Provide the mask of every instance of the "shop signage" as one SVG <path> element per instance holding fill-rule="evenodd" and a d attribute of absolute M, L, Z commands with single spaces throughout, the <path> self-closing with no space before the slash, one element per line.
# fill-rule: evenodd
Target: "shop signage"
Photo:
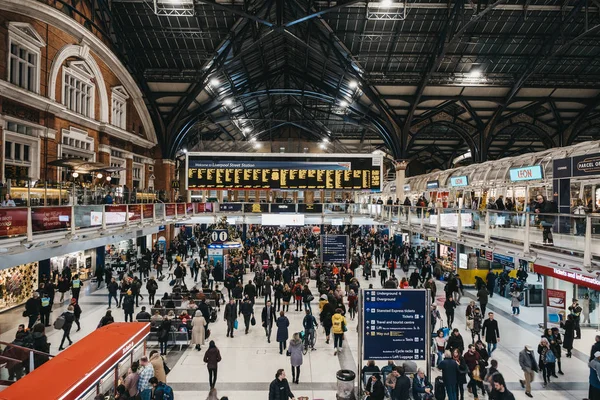
<path fill-rule="evenodd" d="M 584 155 L 572 157 L 572 176 L 579 176 L 600 175 L 600 154 L 594 154 L 590 155 Z"/>
<path fill-rule="evenodd" d="M 142 206 L 143 210 L 143 218 L 146 219 L 152 219 L 154 215 L 154 209 L 153 204 L 145 204 Z"/>
<path fill-rule="evenodd" d="M 426 360 L 427 348 L 429 344 L 427 340 L 428 334 L 427 330 L 428 296 L 427 290 L 393 290 L 364 290 L 362 298 L 364 314 L 362 326 L 363 342 L 363 358 L 369 360 Z"/>
<path fill-rule="evenodd" d="M 295 204 L 271 204 L 270 207 L 270 212 L 275 213 L 296 213 Z"/>
<path fill-rule="evenodd" d="M 186 205 L 183 203 L 177 203 L 176 205 L 177 211 L 177 215 L 180 216 L 184 216 L 185 214 L 186 209 Z"/>
<path fill-rule="evenodd" d="M 538 165 L 533 165 L 535 166 L 530 166 L 518 168 L 511 168 L 509 172 L 510 174 L 510 180 L 514 182 L 517 181 L 542 180 L 543 178 L 542 166 Z"/>
<path fill-rule="evenodd" d="M 175 204 L 165 204 L 165 213 L 167 217 L 170 217 L 175 216 L 176 207 Z"/>
<path fill-rule="evenodd" d="M 559 327 L 561 321 L 566 321 L 566 291 L 560 290 L 550 289 L 546 289 L 546 296 L 547 314 L 548 328 L 553 327 Z"/>
<path fill-rule="evenodd" d="M 513 257 L 495 253 L 493 253 L 492 260 L 494 262 L 496 262 L 504 266 L 509 268 L 514 269 L 514 259 Z"/>
<path fill-rule="evenodd" d="M 129 217 L 129 221 L 138 221 L 141 219 L 141 215 L 142 211 L 141 205 L 129 205 L 128 208 Z"/>
<path fill-rule="evenodd" d="M 560 178 L 570 178 L 572 175 L 572 159 L 570 158 L 561 159 L 553 160 L 553 179 Z"/>
<path fill-rule="evenodd" d="M 248 203 L 244 204 L 244 212 L 249 213 L 267 213 L 269 210 L 269 205 L 266 203 Z"/>
<path fill-rule="evenodd" d="M 297 204 L 299 214 L 300 213 L 322 213 L 323 209 L 323 208 L 322 204 L 309 204 L 299 203 L 301 204 Z"/>
<path fill-rule="evenodd" d="M 437 180 L 433 180 L 435 181 L 428 181 L 426 184 L 426 189 L 435 189 L 439 188 L 439 181 Z"/>
<path fill-rule="evenodd" d="M 453 187 L 463 187 L 468 185 L 468 177 L 466 176 L 458 176 L 456 177 L 451 177 L 450 180 L 450 186 Z"/>
<path fill-rule="evenodd" d="M 222 211 L 228 211 L 241 212 L 243 204 L 239 203 L 223 203 L 219 204 L 219 210 Z"/>
<path fill-rule="evenodd" d="M 489 261 L 493 261 L 493 252 L 480 249 L 476 249 L 476 254 L 477 254 L 479 258 Z"/>
<path fill-rule="evenodd" d="M 0 237 L 23 235 L 27 232 L 27 208 L 5 208 L 0 210 Z"/>
<path fill-rule="evenodd" d="M 592 276 L 586 275 L 572 271 L 565 270 L 565 269 L 542 266 L 534 263 L 534 271 L 543 275 L 549 276 L 566 281 L 590 288 L 594 290 L 600 290 L 600 281 L 596 278 Z"/>
<path fill-rule="evenodd" d="M 159 232 L 164 231 L 165 231 L 166 227 L 165 225 L 160 225 L 158 228 L 158 230 Z M 162 237 L 157 240 L 161 241 L 160 240 Z"/>
<path fill-rule="evenodd" d="M 40 207 L 40 208 L 31 208 L 32 227 L 33 232 L 41 232 L 67 229 L 70 227 L 71 207 Z"/>

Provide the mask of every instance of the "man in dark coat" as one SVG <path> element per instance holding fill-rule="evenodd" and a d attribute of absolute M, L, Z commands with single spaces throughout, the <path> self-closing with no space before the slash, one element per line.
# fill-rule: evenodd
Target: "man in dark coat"
<path fill-rule="evenodd" d="M 73 343 L 69 336 L 74 320 L 75 322 L 75 317 L 73 312 L 74 310 L 73 306 L 70 305 L 67 309 L 68 310 L 61 315 L 65 320 L 62 328 L 63 332 L 63 336 L 60 344 L 59 351 L 64 350 L 63 346 L 66 338 L 71 346 Z"/>
<path fill-rule="evenodd" d="M 485 315 L 488 299 L 489 292 L 488 292 L 487 288 L 482 286 L 477 293 L 477 297 L 480 304 L 482 315 Z"/>
<path fill-rule="evenodd" d="M 498 323 L 494 318 L 494 314 L 491 312 L 487 314 L 489 318 L 485 320 L 483 324 L 482 333 L 485 338 L 487 345 L 488 354 L 491 358 L 493 350 L 494 352 L 499 341 L 500 341 Z"/>
<path fill-rule="evenodd" d="M 261 315 L 262 325 L 264 327 L 267 338 L 270 344 L 270 340 L 272 329 L 273 324 L 276 318 L 275 307 L 271 305 L 271 301 L 267 301 L 265 307 L 263 307 Z"/>
<path fill-rule="evenodd" d="M 486 277 L 487 288 L 489 293 L 489 297 L 493 297 L 495 287 L 496 279 L 496 274 L 493 273 L 491 268 Z"/>
<path fill-rule="evenodd" d="M 275 378 L 271 383 L 269 387 L 269 400 L 283 400 L 294 399 L 294 396 L 289 386 L 285 373 L 283 369 L 278 369 Z"/>
<path fill-rule="evenodd" d="M 233 338 L 234 324 L 237 319 L 237 307 L 233 298 L 230 298 L 229 303 L 225 307 L 224 318 L 227 323 L 227 337 Z"/>
<path fill-rule="evenodd" d="M 28 329 L 32 328 L 40 315 L 41 307 L 41 303 L 40 296 L 38 292 L 34 292 L 31 298 L 26 301 L 25 307 L 25 311 L 23 315 L 29 318 Z"/>
<path fill-rule="evenodd" d="M 444 360 L 440 363 L 438 368 L 442 371 L 442 376 L 447 395 L 449 400 L 454 400 L 458 399 L 458 387 L 459 367 L 456 361 L 452 357 L 450 350 L 445 352 Z"/>
<path fill-rule="evenodd" d="M 252 317 L 254 313 L 253 309 L 253 305 L 248 297 L 245 297 L 243 302 L 241 306 L 241 312 L 243 316 L 244 320 L 245 328 L 245 334 L 248 334 L 249 330 L 251 317 Z"/>
<path fill-rule="evenodd" d="M 393 373 L 396 378 L 395 384 L 392 386 L 391 395 L 391 400 L 409 400 L 410 398 L 411 380 L 404 374 L 404 370 L 401 366 L 397 366 L 393 368 Z"/>
<path fill-rule="evenodd" d="M 246 295 L 251 302 L 253 306 L 254 305 L 257 292 L 256 286 L 251 282 L 253 281 L 249 281 L 248 284 L 245 285 L 243 293 L 245 297 Z"/>
<path fill-rule="evenodd" d="M 537 195 L 536 200 L 534 211 L 537 214 L 547 214 L 537 217 L 540 222 L 543 229 L 543 240 L 544 244 L 553 245 L 553 237 L 551 229 L 552 229 L 555 219 L 554 215 L 546 215 L 549 214 L 554 214 L 558 212 L 557 207 L 555 203 L 546 199 L 541 195 Z"/>

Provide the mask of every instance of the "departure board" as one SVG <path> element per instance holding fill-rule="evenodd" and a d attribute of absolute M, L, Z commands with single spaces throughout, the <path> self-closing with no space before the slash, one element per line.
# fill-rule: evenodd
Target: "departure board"
<path fill-rule="evenodd" d="M 381 190 L 383 156 L 370 154 L 357 156 L 336 154 L 323 157 L 304 154 L 281 154 L 236 155 L 236 153 L 228 154 L 222 158 L 212 153 L 187 153 L 187 180 L 188 190 L 272 189 L 297 190 L 323 189 L 328 190 L 357 190 L 377 192 Z"/>

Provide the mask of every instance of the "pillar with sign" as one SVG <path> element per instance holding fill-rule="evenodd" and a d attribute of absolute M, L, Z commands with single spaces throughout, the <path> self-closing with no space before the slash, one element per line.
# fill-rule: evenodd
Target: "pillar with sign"
<path fill-rule="evenodd" d="M 399 200 L 401 205 L 406 195 L 404 190 L 406 170 L 408 163 L 406 160 L 399 160 L 394 162 L 395 171 L 396 175 L 395 174 L 396 190 L 396 196 Z"/>
<path fill-rule="evenodd" d="M 213 229 L 210 236 L 211 242 L 208 246 L 208 261 L 210 266 L 211 260 L 214 266 L 213 275 L 216 281 L 224 282 L 225 278 L 226 272 L 229 267 L 229 260 L 233 252 L 242 247 L 242 243 L 238 240 L 232 240 L 230 231 L 225 225 L 224 229 Z M 220 227 L 224 227 L 221 224 Z"/>

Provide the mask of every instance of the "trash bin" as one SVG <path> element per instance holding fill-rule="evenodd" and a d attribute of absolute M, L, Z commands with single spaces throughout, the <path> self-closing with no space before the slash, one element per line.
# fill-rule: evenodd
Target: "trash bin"
<path fill-rule="evenodd" d="M 356 375 L 353 371 L 345 369 L 337 371 L 336 375 L 337 381 L 337 387 L 336 400 L 349 400 L 356 399 L 354 392 L 354 382 Z"/>

